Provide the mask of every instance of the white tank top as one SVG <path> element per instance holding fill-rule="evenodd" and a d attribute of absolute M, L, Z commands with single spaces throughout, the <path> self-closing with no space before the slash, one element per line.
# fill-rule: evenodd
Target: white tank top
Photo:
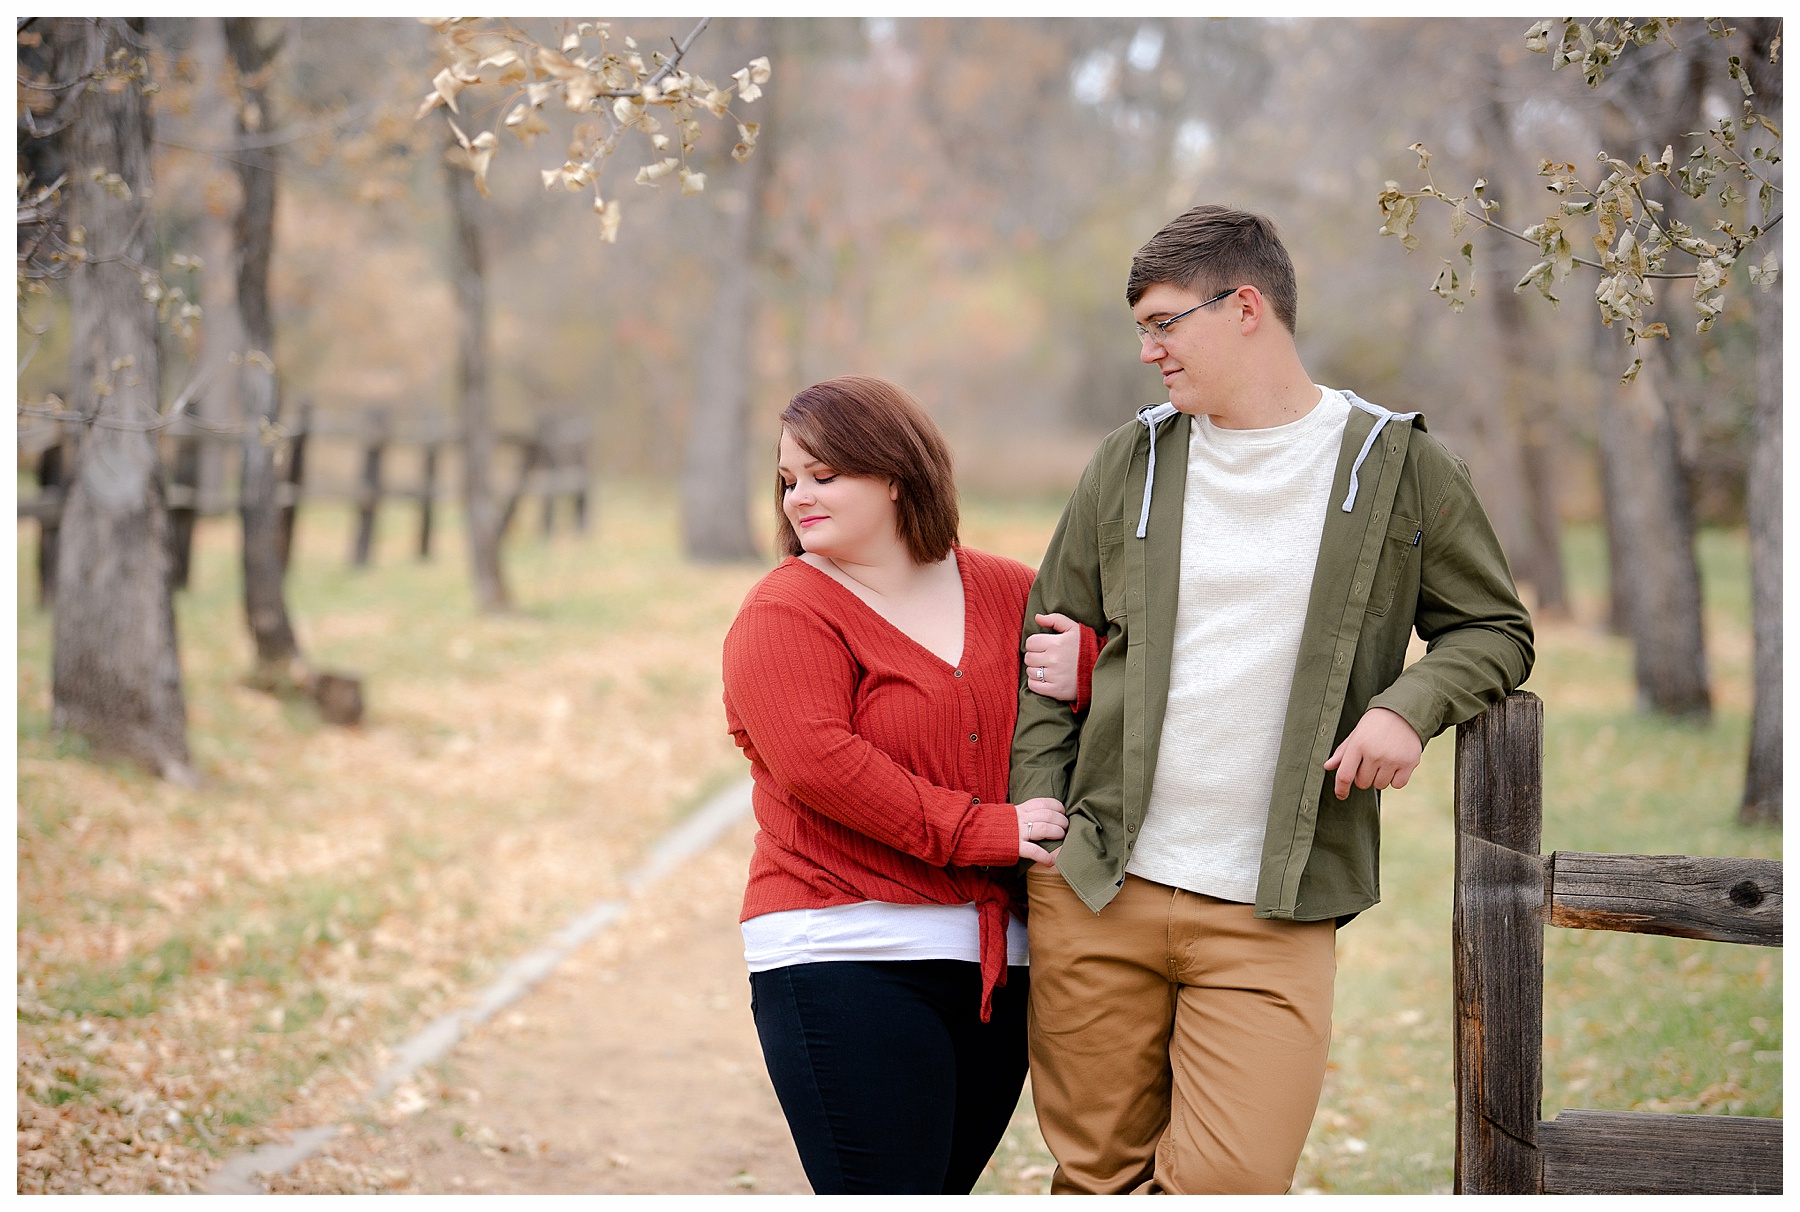
<path fill-rule="evenodd" d="M 748 969 L 754 973 L 802 963 L 842 961 L 879 961 L 950 959 L 980 963 L 978 910 L 973 903 L 954 905 L 907 905 L 865 900 L 846 905 L 788 910 L 759 915 L 741 923 Z M 1028 965 L 1027 933 L 1024 924 L 1009 914 L 1007 926 L 1007 964 Z"/>

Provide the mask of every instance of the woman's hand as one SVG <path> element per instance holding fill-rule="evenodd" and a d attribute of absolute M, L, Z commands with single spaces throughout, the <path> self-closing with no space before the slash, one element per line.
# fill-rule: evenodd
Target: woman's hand
<path fill-rule="evenodd" d="M 1061 801 L 1041 796 L 1016 805 L 1020 836 L 1019 853 L 1021 858 L 1028 859 L 1042 866 L 1051 867 L 1055 865 L 1055 855 L 1037 843 L 1064 838 L 1068 821 Z"/>
<path fill-rule="evenodd" d="M 1041 695 L 1063 701 L 1073 701 L 1077 696 L 1077 672 L 1080 648 L 1079 624 L 1062 614 L 1039 614 L 1034 616 L 1038 625 L 1054 630 L 1027 637 L 1025 644 L 1025 663 L 1028 687 Z"/>

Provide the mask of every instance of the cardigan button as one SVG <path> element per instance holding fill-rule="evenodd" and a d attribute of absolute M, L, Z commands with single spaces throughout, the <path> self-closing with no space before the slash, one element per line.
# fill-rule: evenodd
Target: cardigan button
<path fill-rule="evenodd" d="M 970 743 L 974 743 L 978 742 L 978 734 L 972 732 L 969 736 Z"/>
<path fill-rule="evenodd" d="M 955 669 L 953 672 L 953 677 L 957 678 L 961 678 L 963 675 L 963 671 L 960 669 Z"/>
<path fill-rule="evenodd" d="M 980 798 L 977 796 L 972 798 L 972 804 L 979 805 L 981 802 Z"/>

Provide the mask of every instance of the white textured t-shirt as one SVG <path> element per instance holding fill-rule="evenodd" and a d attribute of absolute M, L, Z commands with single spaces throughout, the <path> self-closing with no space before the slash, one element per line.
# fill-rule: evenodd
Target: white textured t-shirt
<path fill-rule="evenodd" d="M 1254 903 L 1264 835 L 1289 694 L 1342 437 L 1352 407 L 1340 393 L 1321 387 L 1322 399 L 1307 415 L 1286 425 L 1256 430 L 1222 429 L 1201 415 L 1191 423 L 1182 526 L 1180 577 L 1168 700 L 1146 817 L 1126 870 L 1144 879 L 1237 902 Z"/>

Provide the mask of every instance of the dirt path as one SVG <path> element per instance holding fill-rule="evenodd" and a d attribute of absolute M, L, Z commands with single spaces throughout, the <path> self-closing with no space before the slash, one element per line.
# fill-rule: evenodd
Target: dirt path
<path fill-rule="evenodd" d="M 755 825 L 746 819 L 716 845 L 651 888 L 621 919 L 511 1008 L 464 1040 L 447 1060 L 396 1093 L 379 1115 L 364 1121 L 270 1189 L 289 1192 L 554 1193 L 805 1193 L 809 1189 L 764 1069 L 750 1013 L 736 914 Z"/>

